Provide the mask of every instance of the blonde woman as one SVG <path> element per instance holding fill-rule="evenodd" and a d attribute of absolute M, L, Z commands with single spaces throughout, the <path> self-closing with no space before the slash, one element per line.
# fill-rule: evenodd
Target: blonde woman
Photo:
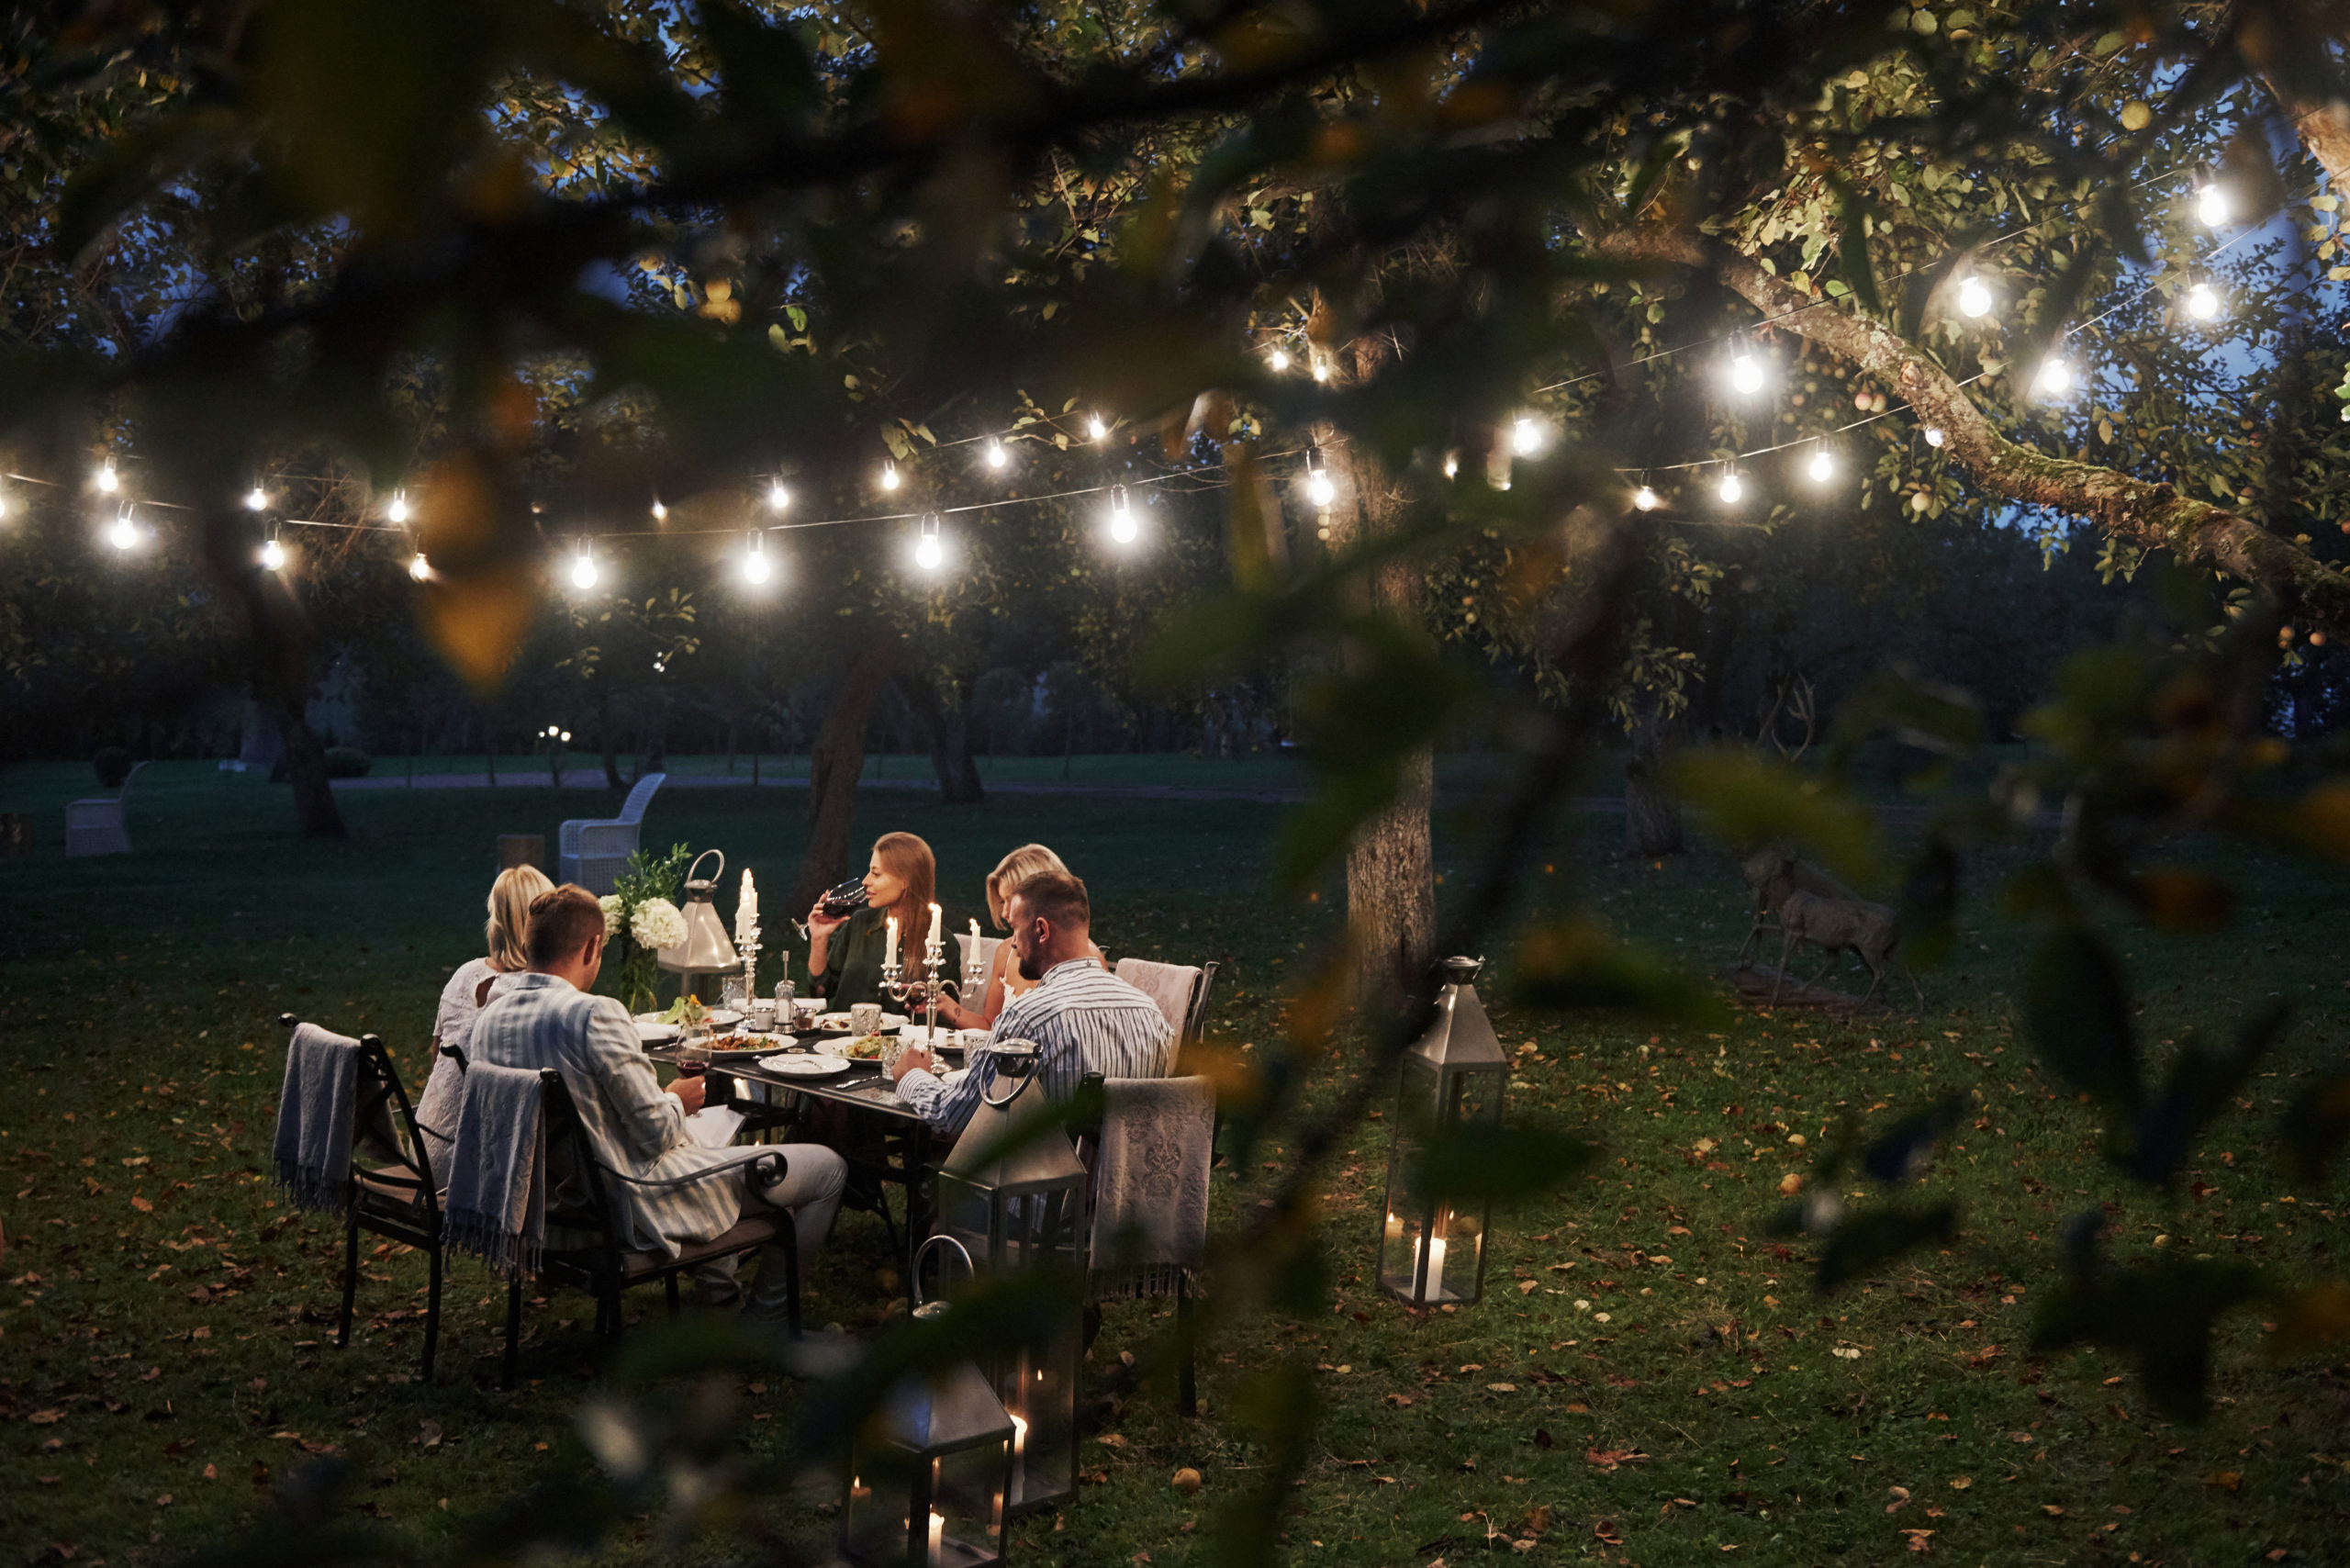
<path fill-rule="evenodd" d="M 439 1000 L 433 1031 L 435 1052 L 432 1071 L 417 1108 L 419 1124 L 445 1147 L 453 1121 L 462 1082 L 462 1070 L 439 1051 L 442 1046 L 464 1049 L 476 1017 L 487 1001 L 493 985 L 502 976 L 524 970 L 530 964 L 525 947 L 530 904 L 554 885 L 534 866 L 519 866 L 500 871 L 487 897 L 484 938 L 487 956 L 466 961 L 448 980 Z"/>
<path fill-rule="evenodd" d="M 960 1028 L 991 1028 L 1007 1002 L 1040 983 L 1022 978 L 1012 943 L 1002 940 L 997 944 L 983 991 L 979 998 L 966 998 L 959 1006 L 951 998 L 941 1002 L 940 1017 Z M 1013 891 L 1031 878 L 1042 875 L 1071 876 L 1069 868 L 1055 852 L 1041 844 L 1022 846 L 1004 857 L 985 880 L 985 900 L 993 925 L 1000 931 L 1009 931 L 1007 905 Z M 1093 962 L 1107 969 L 1107 958 L 1088 937 L 1087 952 Z"/>

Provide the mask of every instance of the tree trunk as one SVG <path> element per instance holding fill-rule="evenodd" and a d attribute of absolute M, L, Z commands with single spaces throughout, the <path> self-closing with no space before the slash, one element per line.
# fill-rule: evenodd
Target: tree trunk
<path fill-rule="evenodd" d="M 795 918 L 843 876 L 849 863 L 856 788 L 864 767 L 867 729 L 876 701 L 904 655 L 904 644 L 885 627 L 875 622 L 852 622 L 843 640 L 847 655 L 845 670 L 811 748 L 810 759 L 810 830 L 787 907 Z"/>
<path fill-rule="evenodd" d="M 1626 852 L 1628 857 L 1652 859 L 1683 852 L 1684 846 L 1680 805 L 1662 779 L 1662 721 L 1652 707 L 1644 709 L 1634 728 L 1632 752 L 1626 767 Z"/>
<path fill-rule="evenodd" d="M 609 788 L 617 791 L 626 788 L 619 768 L 616 746 L 616 735 L 611 715 L 611 687 L 608 670 L 600 670 L 596 679 L 599 735 L 602 765 Z"/>
<path fill-rule="evenodd" d="M 239 511 L 207 511 L 204 520 L 204 550 L 215 576 L 232 585 L 247 612 L 252 642 L 255 700 L 275 718 L 283 745 L 283 763 L 302 836 L 312 838 L 343 838 L 349 836 L 327 776 L 324 742 L 307 726 L 304 711 L 314 682 L 314 649 L 308 622 L 286 585 L 276 580 L 275 574 L 260 571 L 248 554 L 249 525 Z"/>
<path fill-rule="evenodd" d="M 949 702 L 929 679 L 908 674 L 898 680 L 901 691 L 926 729 L 930 753 L 944 804 L 974 804 L 984 801 L 985 790 L 969 748 L 970 686 L 964 685 L 960 703 Z"/>
<path fill-rule="evenodd" d="M 339 812 L 327 771 L 324 741 L 307 726 L 299 703 L 279 702 L 273 703 L 285 745 L 285 764 L 301 834 L 312 838 L 341 838 L 349 836 Z"/>

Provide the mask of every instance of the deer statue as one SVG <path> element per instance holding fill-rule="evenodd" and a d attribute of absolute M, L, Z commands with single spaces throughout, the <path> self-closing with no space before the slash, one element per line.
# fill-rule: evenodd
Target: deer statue
<path fill-rule="evenodd" d="M 1741 874 L 1751 895 L 1751 926 L 1732 968 L 1745 966 L 1751 950 L 1758 956 L 1764 932 L 1777 927 L 1779 910 L 1792 893 L 1801 891 L 1833 900 L 1856 901 L 1859 896 L 1816 865 L 1799 858 L 1792 850 L 1774 845 L 1751 853 L 1740 863 Z"/>
<path fill-rule="evenodd" d="M 1913 986 L 1919 1010 L 1923 1009 L 1922 991 L 1912 973 L 1893 956 L 1900 935 L 1897 915 L 1890 907 L 1854 899 L 1825 897 L 1799 890 L 1790 894 L 1779 907 L 1778 921 L 1783 938 L 1782 954 L 1771 998 L 1775 1006 L 1792 950 L 1798 943 L 1810 942 L 1826 950 L 1822 966 L 1806 984 L 1815 983 L 1845 951 L 1857 953 L 1872 972 L 1872 985 L 1860 1000 L 1863 1006 L 1872 1000 L 1889 965 L 1898 967 Z"/>

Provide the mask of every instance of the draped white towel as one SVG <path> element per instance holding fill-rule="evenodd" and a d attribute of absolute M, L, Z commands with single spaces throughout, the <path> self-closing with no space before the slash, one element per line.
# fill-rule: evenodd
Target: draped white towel
<path fill-rule="evenodd" d="M 1204 1076 L 1176 1079 L 1106 1079 L 1104 1119 L 1095 1166 L 1091 1249 L 1096 1297 L 1171 1295 L 1182 1277 L 1196 1269 L 1204 1257 L 1215 1110 L 1214 1081 Z"/>
<path fill-rule="evenodd" d="M 495 1271 L 510 1278 L 536 1273 L 544 1244 L 544 1199 L 543 1089 L 538 1072 L 476 1061 L 461 1078 L 444 1202 L 445 1233 L 450 1248 L 482 1257 Z"/>

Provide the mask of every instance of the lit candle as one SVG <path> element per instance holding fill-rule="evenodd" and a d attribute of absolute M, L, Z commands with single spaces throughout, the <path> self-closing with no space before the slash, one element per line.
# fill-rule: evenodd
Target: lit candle
<path fill-rule="evenodd" d="M 943 1568 L 943 1534 L 945 1519 L 939 1513 L 933 1511 L 929 1514 L 927 1562 L 931 1568 Z"/>
<path fill-rule="evenodd" d="M 894 914 L 886 917 L 885 965 L 896 965 L 898 958 L 899 935 L 898 918 Z"/>
<path fill-rule="evenodd" d="M 1015 1500 L 1024 1495 L 1024 1440 L 1028 1424 L 1023 1417 L 1013 1414 L 1011 1417 L 1013 1429 L 1013 1449 L 1012 1495 Z"/>
<path fill-rule="evenodd" d="M 737 943 L 755 941 L 758 933 L 758 907 L 756 891 L 752 871 L 746 868 L 742 875 L 735 926 Z"/>
<path fill-rule="evenodd" d="M 942 949 L 943 935 L 941 906 L 935 902 L 928 904 L 928 916 L 926 949 L 934 957 Z"/>
<path fill-rule="evenodd" d="M 1447 1242 L 1439 1238 L 1430 1239 L 1426 1243 L 1427 1278 L 1425 1299 L 1434 1300 L 1441 1294 L 1441 1282 Z"/>

